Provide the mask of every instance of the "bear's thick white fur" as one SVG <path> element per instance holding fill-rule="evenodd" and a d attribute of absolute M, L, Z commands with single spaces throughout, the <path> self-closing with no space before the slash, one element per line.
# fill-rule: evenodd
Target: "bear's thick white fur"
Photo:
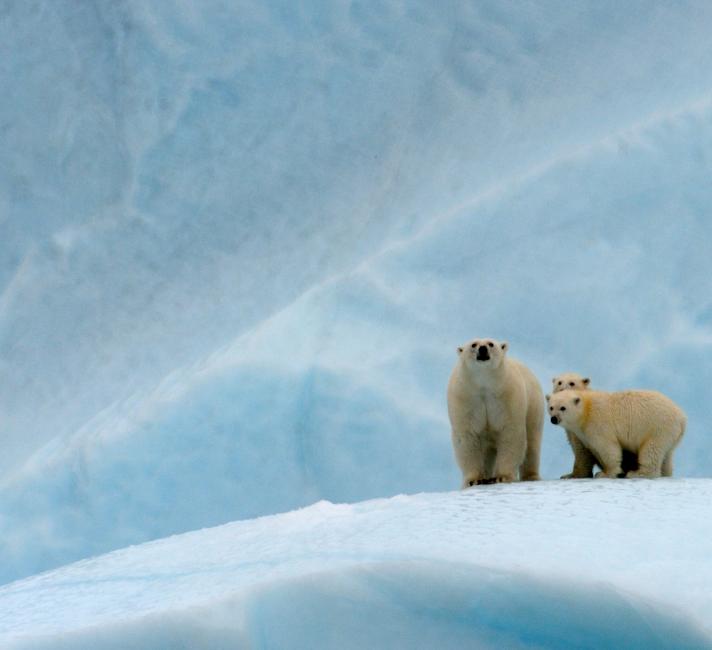
<path fill-rule="evenodd" d="M 684 434 L 686 423 L 686 414 L 673 401 L 658 392 L 636 390 L 615 392 L 563 390 L 550 396 L 548 406 L 552 422 L 560 425 L 577 436 L 584 446 L 591 450 L 603 467 L 603 471 L 595 476 L 612 478 L 624 476 L 621 465 L 623 450 L 637 453 L 639 469 L 627 472 L 626 476 L 652 478 L 672 475 L 672 459 L 674 450 Z"/>
<path fill-rule="evenodd" d="M 592 452 L 584 446 L 577 436 L 570 431 L 566 429 L 566 436 L 569 443 L 574 454 L 574 465 L 571 472 L 562 476 L 561 479 L 568 479 L 589 478 L 593 477 L 593 470 L 598 461 Z M 569 372 L 558 375 L 552 379 L 552 392 L 555 393 L 565 390 L 584 390 L 589 389 L 590 379 L 573 372 Z M 548 403 L 550 395 L 546 396 Z"/>
<path fill-rule="evenodd" d="M 455 456 L 463 475 L 463 487 L 490 482 L 508 482 L 516 480 L 539 480 L 539 462 L 544 412 L 543 392 L 534 374 L 521 363 L 506 356 L 507 343 L 486 339 L 474 339 L 458 349 L 458 359 L 449 381 L 447 395 Z"/>

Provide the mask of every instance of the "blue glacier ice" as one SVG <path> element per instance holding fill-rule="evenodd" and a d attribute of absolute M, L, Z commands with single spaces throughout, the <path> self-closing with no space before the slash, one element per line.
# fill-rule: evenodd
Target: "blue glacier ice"
<path fill-rule="evenodd" d="M 456 345 L 479 334 L 509 340 L 512 354 L 532 367 L 546 389 L 553 374 L 569 370 L 586 373 L 597 388 L 647 387 L 668 393 L 689 413 L 688 433 L 676 456 L 677 476 L 706 477 L 712 456 L 706 427 L 712 416 L 712 219 L 712 5 L 704 2 L 451 2 L 133 1 L 8 0 L 0 9 L 0 161 L 0 583 L 149 539 L 305 506 L 321 499 L 343 502 L 458 487 L 459 477 L 450 448 L 444 393 Z M 561 431 L 547 424 L 541 473 L 551 479 L 569 470 L 571 455 Z"/>

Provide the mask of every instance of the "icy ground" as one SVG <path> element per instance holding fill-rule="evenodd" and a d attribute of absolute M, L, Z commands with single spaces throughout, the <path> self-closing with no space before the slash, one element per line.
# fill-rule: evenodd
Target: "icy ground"
<path fill-rule="evenodd" d="M 712 481 L 704 479 L 662 479 L 653 481 L 559 481 L 482 487 L 464 492 L 426 493 L 347 505 L 322 502 L 293 512 L 223 525 L 132 547 L 10 584 L 0 589 L 0 643 L 4 649 L 147 648 L 398 648 L 712 648 Z"/>

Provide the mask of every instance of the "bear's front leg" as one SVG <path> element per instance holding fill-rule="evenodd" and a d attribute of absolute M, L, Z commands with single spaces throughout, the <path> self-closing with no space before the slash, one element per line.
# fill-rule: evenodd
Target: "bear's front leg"
<path fill-rule="evenodd" d="M 480 435 L 472 432 L 454 432 L 453 430 L 452 435 L 453 446 L 458 464 L 462 472 L 463 479 L 461 487 L 463 489 L 481 484 L 485 479 L 485 455 Z"/>
<path fill-rule="evenodd" d="M 625 474 L 622 469 L 621 465 L 622 457 L 622 449 L 620 445 L 617 441 L 605 440 L 599 440 L 592 447 L 592 451 L 600 462 L 602 470 L 595 475 L 595 478 L 623 478 Z"/>
<path fill-rule="evenodd" d="M 593 474 L 593 468 L 596 462 L 595 458 L 591 451 L 585 447 L 578 437 L 573 433 L 566 431 L 567 438 L 574 454 L 574 465 L 571 473 L 561 476 L 562 479 L 592 478 Z"/>
<path fill-rule="evenodd" d="M 504 429 L 498 436 L 495 462 L 494 469 L 494 482 L 512 482 L 518 479 L 518 469 L 523 462 L 526 454 L 526 430 L 523 424 L 521 427 L 513 427 Z"/>

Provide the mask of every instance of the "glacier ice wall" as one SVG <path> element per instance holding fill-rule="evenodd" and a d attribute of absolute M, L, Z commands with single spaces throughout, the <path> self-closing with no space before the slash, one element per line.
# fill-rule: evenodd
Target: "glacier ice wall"
<path fill-rule="evenodd" d="M 678 454 L 677 474 L 707 475 L 712 316 L 710 267 L 712 140 L 712 7 L 702 2 L 551 2 L 512 6 L 496 2 L 200 2 L 16 2 L 3 4 L 0 32 L 0 119 L 3 136 L 0 171 L 0 422 L 4 445 L 0 507 L 2 578 L 8 579 L 111 548 L 193 528 L 297 507 L 318 499 L 347 500 L 457 486 L 443 399 L 455 344 L 478 334 L 510 339 L 512 354 L 529 363 L 543 382 L 564 369 L 585 372 L 602 388 L 644 386 L 665 391 L 684 406 L 690 417 L 688 435 Z M 559 429 L 546 425 L 542 472 L 552 478 L 566 471 L 570 456 Z"/>

